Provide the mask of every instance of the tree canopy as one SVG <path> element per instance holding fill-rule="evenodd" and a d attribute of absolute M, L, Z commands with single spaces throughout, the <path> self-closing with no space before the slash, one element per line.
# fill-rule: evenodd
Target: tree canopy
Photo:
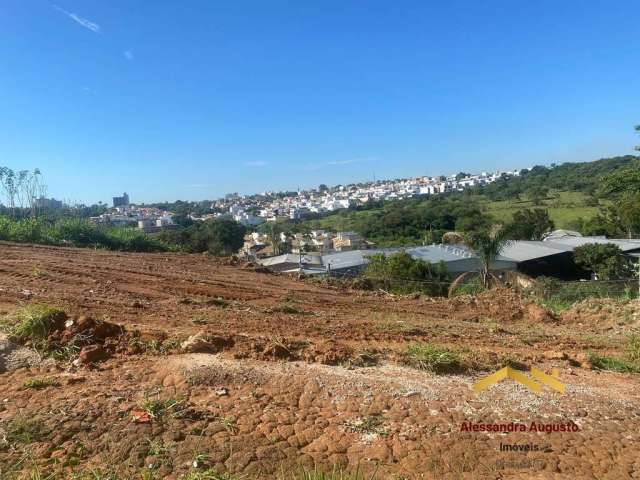
<path fill-rule="evenodd" d="M 574 260 L 577 265 L 597 275 L 600 280 L 610 280 L 630 278 L 633 273 L 633 269 L 632 262 L 623 256 L 623 253 L 617 245 L 609 243 L 604 244 L 598 243 L 592 243 L 577 247 L 574 251 Z"/>

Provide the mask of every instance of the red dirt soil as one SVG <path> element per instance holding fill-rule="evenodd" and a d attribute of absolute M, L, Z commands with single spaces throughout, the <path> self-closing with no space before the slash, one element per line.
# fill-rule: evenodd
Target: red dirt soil
<path fill-rule="evenodd" d="M 142 471 L 159 478 L 176 478 L 206 468 L 252 478 L 275 478 L 308 465 L 330 471 L 336 466 L 373 473 L 379 478 L 640 478 L 640 376 L 592 370 L 586 358 L 587 352 L 623 357 L 627 334 L 640 326 L 638 303 L 594 305 L 586 303 L 558 316 L 508 290 L 494 290 L 478 296 L 449 299 L 403 297 L 323 287 L 311 282 L 260 272 L 204 255 L 123 253 L 0 243 L 0 314 L 10 314 L 25 304 L 38 303 L 63 307 L 74 325 L 92 322 L 122 325 L 98 343 L 106 347 L 108 360 L 85 364 L 49 359 L 30 367 L 0 371 L 0 479 L 40 470 L 65 477 L 93 468 L 116 469 L 122 478 L 141 478 Z M 547 371 L 556 366 L 568 391 L 563 395 L 546 388 L 538 395 L 507 379 L 477 395 L 472 388 L 476 380 L 507 364 Z M 438 375 L 412 367 L 406 348 L 417 343 L 436 344 L 459 352 L 466 369 L 464 374 Z M 497 433 L 460 431 L 464 423 L 574 423 L 580 431 Z M 184 353 L 179 345 L 198 332 L 206 353 Z M 41 390 L 24 388 L 25 380 L 45 377 L 58 383 Z M 534 445 L 535 452 L 500 452 L 500 444 Z M 56 341 L 70 337 L 60 330 Z"/>

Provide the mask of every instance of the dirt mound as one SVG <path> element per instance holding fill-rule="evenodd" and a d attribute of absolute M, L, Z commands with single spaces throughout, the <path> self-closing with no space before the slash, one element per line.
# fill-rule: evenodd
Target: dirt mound
<path fill-rule="evenodd" d="M 354 357 L 354 352 L 352 348 L 342 343 L 332 340 L 327 340 L 310 346 L 304 353 L 304 359 L 309 362 L 318 363 L 326 365 L 341 365 L 350 361 Z"/>
<path fill-rule="evenodd" d="M 490 319 L 499 323 L 509 323 L 521 321 L 534 323 L 553 322 L 557 320 L 556 316 L 549 310 L 524 298 L 515 289 L 497 288 L 486 291 L 474 296 L 470 295 L 463 295 L 452 298 L 450 302 L 456 318 L 469 321 L 474 321 Z"/>
<path fill-rule="evenodd" d="M 611 299 L 604 299 L 593 298 L 584 300 L 573 305 L 572 308 L 562 314 L 562 321 L 566 323 L 582 324 L 602 330 L 609 330 L 611 329 L 622 330 L 632 329 L 640 327 L 640 300 L 624 301 L 618 301 Z"/>
<path fill-rule="evenodd" d="M 104 320 L 97 320 L 93 318 L 82 315 L 75 319 L 70 319 L 66 321 L 64 328 L 57 331 L 60 334 L 59 339 L 61 343 L 67 343 L 77 336 L 82 336 L 95 343 L 104 343 L 111 339 L 117 339 L 125 333 L 124 327 Z M 52 335 L 49 340 L 55 339 Z"/>

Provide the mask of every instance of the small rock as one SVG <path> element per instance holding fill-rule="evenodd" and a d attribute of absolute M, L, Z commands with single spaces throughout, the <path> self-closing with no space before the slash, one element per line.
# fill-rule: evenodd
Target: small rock
<path fill-rule="evenodd" d="M 77 384 L 86 381 L 86 377 L 74 375 L 75 376 L 70 376 L 66 378 L 66 384 L 69 385 Z"/>
<path fill-rule="evenodd" d="M 78 363 L 82 364 L 86 364 L 98 362 L 109 358 L 110 354 L 100 345 L 90 345 L 82 348 L 79 355 L 78 359 Z"/>
<path fill-rule="evenodd" d="M 551 351 L 546 351 L 543 353 L 543 357 L 547 359 L 554 360 L 563 360 L 568 358 L 568 356 L 565 352 Z"/>
<path fill-rule="evenodd" d="M 215 394 L 219 396 L 227 396 L 228 394 L 228 389 L 223 387 L 215 391 Z"/>
<path fill-rule="evenodd" d="M 216 353 L 219 349 L 218 347 L 207 340 L 205 336 L 201 331 L 196 334 L 191 336 L 181 344 L 181 350 L 186 353 Z"/>

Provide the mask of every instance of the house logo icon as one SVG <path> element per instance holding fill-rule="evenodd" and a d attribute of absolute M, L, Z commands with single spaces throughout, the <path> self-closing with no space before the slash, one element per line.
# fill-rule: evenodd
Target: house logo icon
<path fill-rule="evenodd" d="M 474 392 L 479 393 L 492 385 L 497 383 L 506 378 L 509 378 L 525 386 L 536 393 L 541 393 L 543 384 L 563 394 L 565 393 L 565 385 L 558 380 L 559 372 L 556 368 L 552 369 L 552 374 L 548 375 L 533 366 L 531 369 L 530 374 L 537 382 L 532 379 L 520 371 L 507 366 L 488 376 L 481 379 L 474 384 Z"/>

